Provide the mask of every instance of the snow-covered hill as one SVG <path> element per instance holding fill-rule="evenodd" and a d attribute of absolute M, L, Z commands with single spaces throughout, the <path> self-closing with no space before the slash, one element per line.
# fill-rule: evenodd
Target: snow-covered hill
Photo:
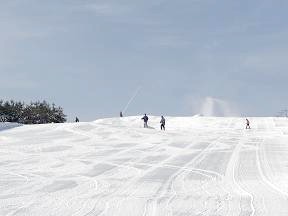
<path fill-rule="evenodd" d="M 17 127 L 22 126 L 21 124 L 13 123 L 0 122 L 0 131 L 9 129 Z"/>
<path fill-rule="evenodd" d="M 111 216 L 152 216 L 173 215 L 246 216 L 251 215 L 288 216 L 288 120 L 283 118 L 250 118 L 252 130 L 245 130 L 245 120 L 240 118 L 175 117 L 167 118 L 167 131 L 159 131 L 159 117 L 150 117 L 150 129 L 144 129 L 139 116 L 123 118 L 105 119 L 87 123 L 76 123 L 24 126 L 0 132 L 0 215 L 67 216 L 90 216 L 94 215 Z"/>

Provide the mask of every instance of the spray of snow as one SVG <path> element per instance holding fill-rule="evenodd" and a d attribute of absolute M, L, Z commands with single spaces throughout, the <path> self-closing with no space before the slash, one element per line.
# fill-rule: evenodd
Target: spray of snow
<path fill-rule="evenodd" d="M 219 116 L 223 117 L 232 116 L 238 116 L 238 115 L 234 108 L 232 108 L 231 104 L 228 102 L 227 101 L 211 97 L 206 97 L 203 101 L 200 110 L 201 115 L 206 116 Z"/>
<path fill-rule="evenodd" d="M 139 86 L 136 90 L 132 96 L 129 100 L 127 104 L 123 110 L 123 113 L 127 113 L 126 112 L 130 105 L 133 101 L 140 91 L 142 87 L 143 86 Z"/>

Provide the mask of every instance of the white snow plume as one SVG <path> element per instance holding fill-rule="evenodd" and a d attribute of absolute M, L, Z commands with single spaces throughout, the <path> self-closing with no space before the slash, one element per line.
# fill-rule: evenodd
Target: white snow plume
<path fill-rule="evenodd" d="M 142 86 L 139 86 L 136 90 L 132 96 L 129 100 L 127 104 L 123 110 L 123 114 L 126 114 L 126 112 L 130 105 L 138 94 L 142 88 Z"/>
<path fill-rule="evenodd" d="M 237 112 L 235 110 L 230 103 L 224 100 L 216 98 L 210 97 L 206 97 L 203 101 L 200 110 L 200 114 L 204 116 L 219 116 L 223 117 L 232 116 L 238 116 Z"/>

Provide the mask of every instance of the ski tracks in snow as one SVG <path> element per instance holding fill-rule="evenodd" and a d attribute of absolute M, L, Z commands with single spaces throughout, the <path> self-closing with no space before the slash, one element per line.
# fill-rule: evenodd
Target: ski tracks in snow
<path fill-rule="evenodd" d="M 285 119 L 252 118 L 252 130 L 244 130 L 244 121 L 239 118 L 168 118 L 167 132 L 143 128 L 138 116 L 129 118 L 101 120 L 91 123 L 86 123 L 24 127 L 1 132 L 7 143 L 2 144 L 0 154 L 0 186 L 3 190 L 0 194 L 0 215 L 25 215 L 102 216 L 209 216 L 288 216 L 287 202 L 288 188 L 286 184 L 288 168 L 288 124 Z M 151 127 L 158 128 L 158 118 L 150 117 Z"/>

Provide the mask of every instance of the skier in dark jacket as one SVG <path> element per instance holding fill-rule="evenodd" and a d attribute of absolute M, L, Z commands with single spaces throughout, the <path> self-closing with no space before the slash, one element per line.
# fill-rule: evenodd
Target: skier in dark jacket
<path fill-rule="evenodd" d="M 161 117 L 161 122 L 160 120 L 161 126 L 161 130 L 165 130 L 165 119 L 162 115 Z"/>
<path fill-rule="evenodd" d="M 250 121 L 246 118 L 246 129 L 251 129 L 250 125 Z"/>
<path fill-rule="evenodd" d="M 75 122 L 79 122 L 78 116 L 77 118 L 76 116 Z"/>
<path fill-rule="evenodd" d="M 149 119 L 147 115 L 145 114 L 143 118 L 141 119 L 144 120 L 144 128 L 148 128 L 148 119 Z"/>

